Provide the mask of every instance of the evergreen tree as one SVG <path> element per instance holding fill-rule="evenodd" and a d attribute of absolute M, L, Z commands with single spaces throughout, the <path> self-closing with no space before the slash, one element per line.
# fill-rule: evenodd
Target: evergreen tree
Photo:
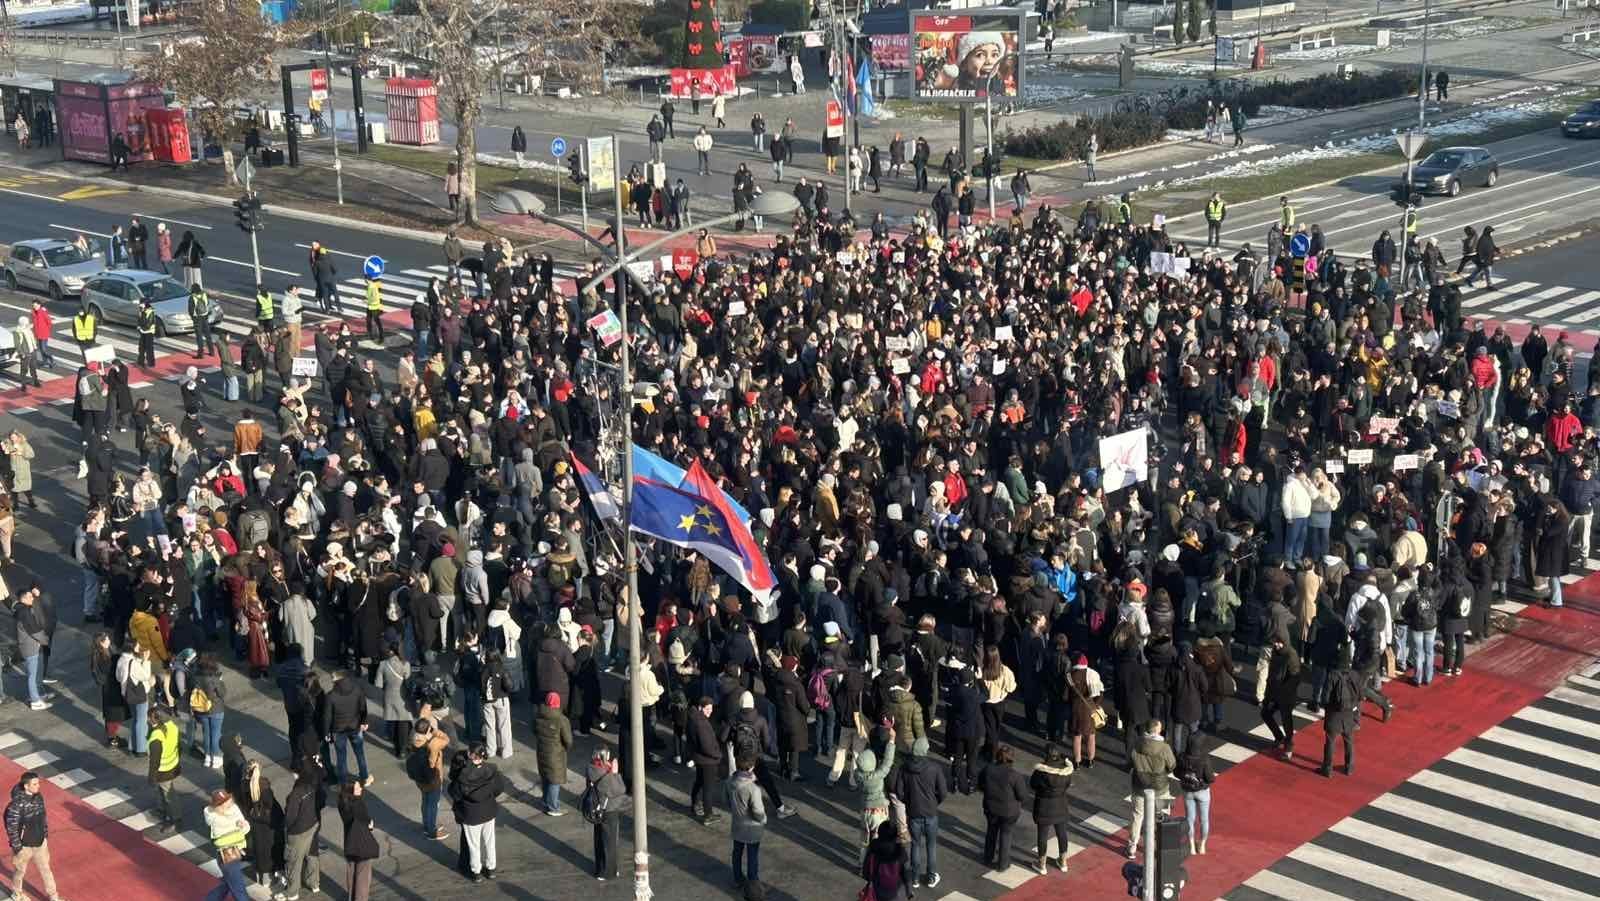
<path fill-rule="evenodd" d="M 1197 42 L 1201 37 L 1202 0 L 1188 0 L 1189 4 L 1187 24 L 1187 34 L 1190 42 Z"/>
<path fill-rule="evenodd" d="M 720 32 L 720 25 L 716 13 L 716 0 L 689 0 L 681 60 L 681 67 L 691 69 L 719 69 L 725 65 L 723 41 Z"/>
<path fill-rule="evenodd" d="M 1180 46 L 1185 42 L 1186 34 L 1184 18 L 1186 0 L 1176 0 L 1173 6 L 1173 20 L 1172 24 L 1174 44 Z"/>

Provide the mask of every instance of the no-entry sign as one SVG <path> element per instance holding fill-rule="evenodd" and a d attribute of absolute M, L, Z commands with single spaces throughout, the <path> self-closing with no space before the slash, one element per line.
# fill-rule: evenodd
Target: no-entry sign
<path fill-rule="evenodd" d="M 313 69 L 309 71 L 310 83 L 310 94 L 313 99 L 320 101 L 326 100 L 329 95 L 329 84 L 328 69 Z"/>

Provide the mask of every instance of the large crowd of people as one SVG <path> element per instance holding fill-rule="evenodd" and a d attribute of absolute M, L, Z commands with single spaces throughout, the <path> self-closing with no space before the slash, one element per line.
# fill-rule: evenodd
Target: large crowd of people
<path fill-rule="evenodd" d="M 490 244 L 468 278 L 441 278 L 413 308 L 414 340 L 393 365 L 347 326 L 317 335 L 318 377 L 263 379 L 239 413 L 232 434 L 211 434 L 200 420 L 216 399 L 189 373 L 178 422 L 134 406 L 136 474 L 104 410 L 102 373 L 79 373 L 90 503 L 76 540 L 85 621 L 103 624 L 90 655 L 109 745 L 144 757 L 169 830 L 180 816 L 171 789 L 187 751 L 225 775 L 204 816 L 225 876 L 214 897 L 244 899 L 246 871 L 290 901 L 317 887 L 316 838 L 324 805 L 340 811 L 352 898 L 365 898 L 377 849 L 365 800 L 372 748 L 394 753 L 417 792 L 422 833 L 459 842 L 465 875 L 494 879 L 501 761 L 521 751 L 512 722 L 530 722 L 546 814 L 563 816 L 569 755 L 585 743 L 580 812 L 595 823 L 595 876 L 619 875 L 619 822 L 631 781 L 625 674 L 639 667 L 648 767 L 693 767 L 692 807 L 707 825 L 729 814 L 735 875 L 750 897 L 761 895 L 760 846 L 770 820 L 795 815 L 782 784 L 820 778 L 859 809 L 859 864 L 881 900 L 939 881 L 939 807 L 950 793 L 982 793 L 987 864 L 1011 866 L 1013 826 L 1030 810 L 1038 830 L 1026 864 L 1066 869 L 1071 775 L 1105 757 L 1166 800 L 1172 775 L 1186 797 L 1194 853 L 1206 853 L 1213 739 L 1228 699 L 1257 703 L 1284 756 L 1296 755 L 1294 706 L 1327 711 L 1326 775 L 1337 736 L 1352 767 L 1354 721 L 1366 701 L 1388 719 L 1384 681 L 1408 673 L 1418 686 L 1462 672 L 1465 646 L 1491 633 L 1490 606 L 1515 589 L 1561 604 L 1561 577 L 1589 547 L 1600 387 L 1575 390 L 1568 336 L 1549 347 L 1536 328 L 1520 343 L 1461 319 L 1458 286 L 1435 245 L 1421 290 L 1397 295 L 1391 255 L 1352 263 L 1316 240 L 1314 267 L 1290 260 L 1291 210 L 1268 255 L 1189 248 L 1158 227 L 1044 208 L 981 227 L 916 220 L 905 233 L 864 232 L 820 205 L 758 253 L 701 259 L 691 276 L 628 289 L 635 379 L 654 387 L 621 408 L 617 354 L 583 325 L 610 304 L 610 286 L 562 295 L 549 262 Z M 633 599 L 610 526 L 597 518 L 572 462 L 614 474 L 621 415 L 639 446 L 686 468 L 696 460 L 745 511 L 778 587 L 756 598 L 701 556 L 645 541 Z M 251 680 L 282 697 L 285 748 L 246 748 L 223 730 L 227 705 Z M 40 709 L 54 615 L 28 590 L 15 603 L 30 702 Z M 28 844 L 29 788 L 5 820 L 14 851 Z M 287 752 L 295 782 L 272 787 L 259 761 Z M 1142 431 L 1131 453 L 1103 460 L 1100 441 Z M 18 488 L 31 450 L 16 437 L 6 445 Z M 1045 749 L 1031 772 L 1016 768 L 1022 738 Z M 626 648 L 631 616 L 646 635 L 637 659 Z M 458 831 L 440 827 L 445 799 Z"/>

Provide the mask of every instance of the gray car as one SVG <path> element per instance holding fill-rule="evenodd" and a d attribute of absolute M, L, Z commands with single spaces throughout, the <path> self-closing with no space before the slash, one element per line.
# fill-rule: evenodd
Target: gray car
<path fill-rule="evenodd" d="M 1498 181 L 1498 163 L 1490 152 L 1484 148 L 1460 146 L 1441 148 L 1414 166 L 1411 177 L 1411 191 L 1420 194 L 1443 194 L 1456 197 L 1464 187 L 1475 186 L 1493 187 Z"/>
<path fill-rule="evenodd" d="M 83 287 L 82 300 L 99 321 L 137 325 L 141 305 L 146 298 L 150 300 L 157 317 L 157 336 L 194 332 L 194 323 L 188 311 L 188 292 L 180 282 L 161 272 L 132 269 L 106 270 L 87 281 Z M 221 304 L 213 303 L 209 319 L 214 326 L 225 317 Z"/>
<path fill-rule="evenodd" d="M 6 286 L 11 289 L 25 288 L 47 293 L 54 300 L 80 296 L 85 281 L 107 269 L 102 253 L 94 248 L 88 256 L 70 242 L 57 239 L 30 239 L 13 244 L 11 256 L 5 264 L 4 275 Z"/>

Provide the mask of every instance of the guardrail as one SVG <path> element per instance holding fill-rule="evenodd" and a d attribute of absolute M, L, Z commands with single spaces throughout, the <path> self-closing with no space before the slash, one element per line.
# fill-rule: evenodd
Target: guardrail
<path fill-rule="evenodd" d="M 1561 43 L 1568 44 L 1590 42 L 1600 39 L 1600 22 L 1572 28 L 1561 36 Z"/>
<path fill-rule="evenodd" d="M 1336 34 L 1331 31 L 1321 31 L 1302 34 L 1294 38 L 1291 42 L 1291 48 L 1296 51 L 1336 46 Z"/>

